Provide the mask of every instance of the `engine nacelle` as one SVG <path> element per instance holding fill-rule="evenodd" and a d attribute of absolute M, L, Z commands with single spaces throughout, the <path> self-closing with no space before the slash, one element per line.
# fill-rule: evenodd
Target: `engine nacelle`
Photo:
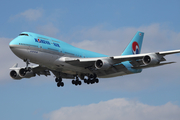
<path fill-rule="evenodd" d="M 158 55 L 154 54 L 152 54 L 144 56 L 143 61 L 144 64 L 147 65 L 154 65 L 159 63 L 160 61 Z"/>
<path fill-rule="evenodd" d="M 26 68 L 21 68 L 19 71 L 19 76 L 23 78 L 30 78 L 36 76 L 35 73 L 31 70 L 28 71 L 24 69 Z"/>
<path fill-rule="evenodd" d="M 111 64 L 106 60 L 100 59 L 96 61 L 95 64 L 96 69 L 101 69 L 106 70 L 111 67 Z"/>
<path fill-rule="evenodd" d="M 10 73 L 10 77 L 16 80 L 18 80 L 22 79 L 19 75 L 19 70 L 12 70 Z"/>

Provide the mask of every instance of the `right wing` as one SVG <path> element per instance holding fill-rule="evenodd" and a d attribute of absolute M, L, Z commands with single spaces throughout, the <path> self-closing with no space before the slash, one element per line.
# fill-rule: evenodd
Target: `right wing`
<path fill-rule="evenodd" d="M 111 67 L 115 66 L 123 62 L 128 61 L 130 62 L 132 66 L 131 67 L 135 69 L 139 69 L 143 68 L 154 67 L 158 66 L 163 65 L 174 63 L 175 62 L 172 62 L 160 63 L 167 60 L 163 57 L 166 55 L 174 54 L 176 53 L 180 53 L 180 50 L 174 50 L 172 51 L 167 51 L 152 53 L 141 54 L 129 55 L 118 56 L 108 57 L 90 58 L 75 58 L 67 57 L 63 58 L 64 62 L 65 62 L 74 66 L 81 67 L 85 68 L 94 67 L 97 69 L 102 70 L 106 69 L 106 70 Z M 57 61 L 58 63 L 58 60 Z"/>
<path fill-rule="evenodd" d="M 26 78 L 35 77 L 37 73 L 37 75 L 43 75 L 47 76 L 51 74 L 50 73 L 49 70 L 45 67 L 44 67 L 37 65 L 29 67 L 28 66 L 29 70 L 27 71 L 26 72 L 25 67 L 18 67 L 18 64 L 15 64 L 14 66 L 9 69 L 11 69 L 10 76 L 14 79 L 19 79 Z"/>

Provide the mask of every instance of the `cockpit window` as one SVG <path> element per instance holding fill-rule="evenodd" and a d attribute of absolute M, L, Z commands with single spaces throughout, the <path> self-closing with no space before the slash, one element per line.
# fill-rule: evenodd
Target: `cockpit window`
<path fill-rule="evenodd" d="M 20 34 L 18 35 L 20 36 L 30 36 L 28 34 L 22 33 Z"/>

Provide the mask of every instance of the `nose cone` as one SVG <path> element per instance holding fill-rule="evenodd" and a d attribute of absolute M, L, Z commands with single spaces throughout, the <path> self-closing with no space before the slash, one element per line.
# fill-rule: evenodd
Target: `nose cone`
<path fill-rule="evenodd" d="M 20 44 L 19 43 L 19 39 L 17 38 L 13 39 L 9 44 L 9 46 L 12 52 L 18 57 L 22 59 L 24 59 L 23 55 L 24 56 L 26 54 L 28 54 L 24 52 L 21 48 Z"/>
<path fill-rule="evenodd" d="M 13 39 L 9 44 L 10 50 L 12 48 L 14 44 L 13 41 Z"/>
<path fill-rule="evenodd" d="M 19 55 L 19 43 L 18 38 L 16 38 L 12 40 L 9 44 L 9 46 L 11 50 L 15 55 Z"/>
<path fill-rule="evenodd" d="M 30 47 L 28 45 L 32 44 L 30 43 L 31 41 L 31 37 L 28 36 L 23 34 L 20 34 L 19 36 L 12 40 L 9 44 L 9 46 L 12 52 L 18 57 L 22 59 L 23 59 L 27 58 L 28 54 L 28 50 L 26 50 Z"/>
<path fill-rule="evenodd" d="M 11 49 L 17 45 L 19 45 L 18 40 L 17 42 L 17 38 L 13 39 L 9 44 L 9 46 Z"/>

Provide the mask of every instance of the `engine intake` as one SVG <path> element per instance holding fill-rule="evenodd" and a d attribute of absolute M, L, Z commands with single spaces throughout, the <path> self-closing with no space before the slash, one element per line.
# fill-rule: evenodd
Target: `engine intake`
<path fill-rule="evenodd" d="M 100 59 L 95 62 L 95 66 L 97 69 L 101 69 L 108 70 L 106 69 L 110 68 L 111 65 L 110 64 L 107 60 L 102 60 Z"/>
<path fill-rule="evenodd" d="M 10 77 L 16 80 L 18 80 L 22 79 L 19 75 L 19 73 L 18 75 L 19 70 L 12 70 L 10 73 Z"/>
<path fill-rule="evenodd" d="M 29 69 L 28 72 L 26 69 L 22 68 L 19 70 L 19 73 L 20 77 L 25 78 L 30 78 L 36 76 L 33 71 Z"/>
<path fill-rule="evenodd" d="M 144 64 L 147 65 L 154 65 L 159 63 L 160 61 L 159 62 L 159 57 L 155 54 L 150 54 L 152 55 L 148 55 L 144 56 L 143 61 Z"/>

